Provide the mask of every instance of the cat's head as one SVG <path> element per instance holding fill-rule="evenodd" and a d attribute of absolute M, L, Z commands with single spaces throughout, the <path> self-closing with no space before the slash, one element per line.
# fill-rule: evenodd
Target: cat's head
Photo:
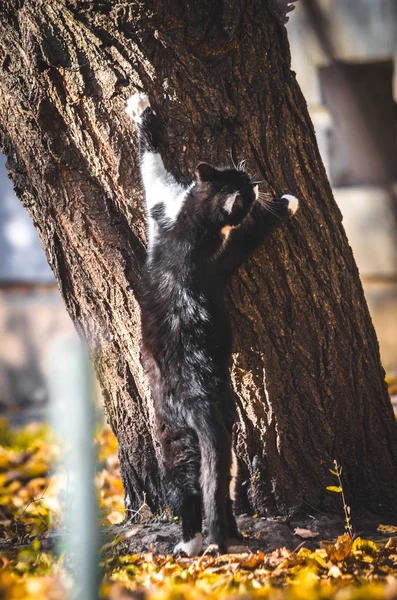
<path fill-rule="evenodd" d="M 194 188 L 195 194 L 200 205 L 200 210 L 206 214 L 214 224 L 218 224 L 221 227 L 228 225 L 233 227 L 238 226 L 248 213 L 258 193 L 258 187 L 252 181 L 248 174 L 244 171 L 233 168 L 229 169 L 218 169 L 206 163 L 201 163 L 196 167 L 195 174 L 195 184 Z"/>

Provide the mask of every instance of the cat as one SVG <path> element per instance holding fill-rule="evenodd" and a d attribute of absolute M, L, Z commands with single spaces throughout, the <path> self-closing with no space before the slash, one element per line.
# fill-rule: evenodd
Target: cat
<path fill-rule="evenodd" d="M 232 431 L 236 416 L 236 404 L 229 371 L 232 348 L 232 333 L 225 301 L 225 287 L 231 275 L 284 219 L 296 212 L 299 203 L 294 196 L 285 195 L 273 203 L 268 211 L 258 200 L 258 186 L 242 168 L 217 168 L 205 162 L 198 163 L 192 184 L 183 187 L 165 168 L 159 151 L 164 133 L 146 95 L 137 93 L 128 100 L 126 110 L 136 124 L 138 130 L 140 167 L 146 202 L 148 242 L 147 258 L 142 281 L 141 315 L 142 331 L 142 361 L 149 380 L 154 406 L 156 434 L 162 448 L 168 504 L 182 520 L 182 539 L 174 551 L 196 556 L 202 549 L 202 515 L 204 511 L 209 538 L 220 553 L 225 553 L 230 544 L 242 539 L 233 511 L 233 491 L 236 473 L 236 460 L 232 448 Z"/>

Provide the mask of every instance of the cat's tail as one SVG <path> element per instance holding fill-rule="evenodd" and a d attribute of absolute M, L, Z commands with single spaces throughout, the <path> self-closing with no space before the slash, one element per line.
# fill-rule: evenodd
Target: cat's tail
<path fill-rule="evenodd" d="M 226 552 L 229 534 L 226 504 L 229 491 L 230 473 L 232 462 L 232 439 L 220 417 L 212 415 L 210 419 L 203 419 L 203 415 L 197 414 L 192 416 L 193 426 L 198 437 L 201 456 L 200 483 L 204 510 L 209 537 L 212 543 L 217 544 L 219 552 Z"/>

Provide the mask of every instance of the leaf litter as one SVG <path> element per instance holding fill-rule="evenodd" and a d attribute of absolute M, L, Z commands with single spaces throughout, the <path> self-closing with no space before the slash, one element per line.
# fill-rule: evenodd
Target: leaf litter
<path fill-rule="evenodd" d="M 397 599 L 397 527 L 380 523 L 377 531 L 388 536 L 382 542 L 352 537 L 346 533 L 332 542 L 321 540 L 313 550 L 305 546 L 318 532 L 297 527 L 294 533 L 304 539 L 294 550 L 280 547 L 268 552 L 259 551 L 213 556 L 206 554 L 197 558 L 177 558 L 152 552 L 136 554 L 124 553 L 123 542 L 137 534 L 141 525 L 131 525 L 128 531 L 103 546 L 101 554 L 102 580 L 99 597 L 111 600 L 123 600 L 129 598 L 145 598 L 152 600 L 185 600 L 207 598 L 259 598 L 275 600 L 320 600 Z M 61 527 L 64 507 L 63 493 L 68 482 L 60 466 L 61 448 L 46 425 L 32 424 L 17 432 L 11 430 L 7 422 L 0 419 L 0 548 L 4 550 L 0 554 L 0 599 L 66 600 L 72 592 L 73 579 L 64 562 L 64 557 L 52 549 L 48 534 Z M 100 511 L 100 526 L 108 526 L 121 523 L 125 517 L 116 440 L 108 427 L 96 434 L 99 467 L 95 481 Z M 144 510 L 139 516 L 142 520 L 148 518 Z M 260 531 L 258 538 L 267 536 Z"/>

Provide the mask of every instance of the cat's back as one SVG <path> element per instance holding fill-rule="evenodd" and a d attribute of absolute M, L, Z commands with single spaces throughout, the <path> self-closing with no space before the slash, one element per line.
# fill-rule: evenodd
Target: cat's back
<path fill-rule="evenodd" d="M 223 307 L 223 287 L 209 269 L 207 273 L 198 273 L 192 269 L 186 268 L 183 264 L 174 265 L 165 260 L 158 263 L 149 263 L 143 279 L 143 311 L 155 315 L 172 329 L 172 320 L 177 320 L 180 326 L 203 325 L 209 322 Z"/>
<path fill-rule="evenodd" d="M 223 284 L 211 269 L 200 269 L 186 264 L 182 261 L 177 264 L 165 256 L 161 259 L 149 262 L 143 279 L 142 318 L 142 332 L 144 344 L 157 360 L 164 361 L 170 366 L 172 362 L 191 362 L 191 356 L 205 360 L 210 357 L 222 362 L 222 357 L 230 352 L 231 338 L 229 321 L 225 305 Z"/>

